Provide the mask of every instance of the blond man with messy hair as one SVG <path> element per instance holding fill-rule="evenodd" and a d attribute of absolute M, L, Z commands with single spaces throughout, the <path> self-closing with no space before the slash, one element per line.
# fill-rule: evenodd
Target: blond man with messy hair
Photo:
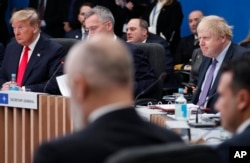
<path fill-rule="evenodd" d="M 219 78 L 221 74 L 220 68 L 223 63 L 227 62 L 233 58 L 241 56 L 246 54 L 250 54 L 249 50 L 239 46 L 239 45 L 232 43 L 232 27 L 221 17 L 212 15 L 210 16 L 203 17 L 198 25 L 197 30 L 200 47 L 202 52 L 205 57 L 203 58 L 199 74 L 197 89 L 193 97 L 193 103 L 203 107 L 207 107 L 211 109 L 210 112 L 216 112 L 214 109 L 214 104 L 217 98 L 216 91 L 218 83 Z"/>

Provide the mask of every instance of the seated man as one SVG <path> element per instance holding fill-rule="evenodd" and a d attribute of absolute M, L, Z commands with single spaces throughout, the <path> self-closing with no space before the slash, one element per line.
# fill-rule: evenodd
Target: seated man
<path fill-rule="evenodd" d="M 193 96 L 192 102 L 202 107 L 206 107 L 210 109 L 210 112 L 216 112 L 214 109 L 214 104 L 217 98 L 216 91 L 218 83 L 221 73 L 220 69 L 222 64 L 227 62 L 233 58 L 238 57 L 244 55 L 250 55 L 250 50 L 247 49 L 233 43 L 232 42 L 232 31 L 230 26 L 226 22 L 223 18 L 216 16 L 209 16 L 203 17 L 198 25 L 197 30 L 199 41 L 200 46 L 202 53 L 205 57 L 203 57 L 199 73 L 199 77 L 198 81 L 197 88 Z"/>
<path fill-rule="evenodd" d="M 134 18 L 130 20 L 127 25 L 126 41 L 128 42 L 137 43 L 157 43 L 163 46 L 165 50 L 166 58 L 166 71 L 168 74 L 172 73 L 173 69 L 173 58 L 168 45 L 168 42 L 164 39 L 159 36 L 148 32 L 148 24 L 145 20 L 136 18 Z"/>
<path fill-rule="evenodd" d="M 0 85 L 2 86 L 2 90 L 9 90 L 9 86 L 11 78 L 11 74 L 15 73 L 17 77 L 17 83 L 20 89 L 28 89 L 35 92 L 45 92 L 53 94 L 60 94 L 55 78 L 63 73 L 61 63 L 65 55 L 63 47 L 57 43 L 51 41 L 40 33 L 40 21 L 38 15 L 35 10 L 29 8 L 27 9 L 19 10 L 13 14 L 10 21 L 12 25 L 14 31 L 15 39 L 7 45 L 4 57 L 0 71 Z"/>
<path fill-rule="evenodd" d="M 232 138 L 227 140 L 218 146 L 217 149 L 224 163 L 230 163 L 229 158 L 234 156 L 234 154 L 229 152 L 231 147 L 248 147 L 250 150 L 250 140 L 249 142 L 250 134 L 250 84 L 249 86 L 250 80 L 250 71 L 249 67 L 250 63 L 250 55 L 245 55 L 247 56 L 240 57 L 236 59 L 232 60 L 222 68 L 222 73 L 217 91 L 219 95 L 218 99 L 215 105 L 216 110 L 220 112 L 221 118 L 221 123 L 223 128 L 229 131 L 234 134 Z M 249 155 L 247 160 L 244 161 L 243 157 L 240 162 L 249 162 Z"/>
<path fill-rule="evenodd" d="M 123 149 L 130 147 L 145 146 L 149 145 L 178 142 L 182 142 L 179 136 L 168 130 L 159 127 L 140 118 L 133 107 L 133 62 L 132 56 L 123 43 L 118 38 L 115 42 L 112 35 L 107 35 L 99 34 L 86 41 L 81 42 L 74 47 L 67 56 L 65 68 L 68 78 L 69 87 L 71 91 L 71 107 L 72 119 L 74 123 L 74 127 L 79 130 L 72 134 L 44 144 L 40 146 L 34 156 L 34 163 L 53 163 L 55 162 L 66 163 L 70 162 L 75 163 L 99 163 L 103 162 L 111 155 Z"/>
<path fill-rule="evenodd" d="M 85 23 L 85 14 L 94 6 L 90 3 L 85 3 L 81 5 L 79 9 L 78 20 L 80 22 L 81 26 L 81 28 L 72 30 L 68 32 L 66 32 L 65 37 L 68 38 L 72 38 L 82 40 L 86 39 L 88 34 L 85 28 L 84 21 Z"/>
<path fill-rule="evenodd" d="M 131 51 L 132 53 L 135 68 L 134 87 L 134 94 L 135 96 L 142 92 L 143 91 L 151 84 L 156 80 L 153 69 L 152 68 L 149 64 L 149 62 L 146 56 L 142 50 L 138 48 L 134 45 L 128 43 L 127 45 Z M 85 24 L 86 28 L 89 32 L 88 37 L 92 37 L 97 34 L 102 33 L 106 33 L 114 37 L 114 39 L 118 39 L 114 32 L 114 18 L 111 12 L 108 8 L 101 6 L 97 6 L 93 8 L 85 15 Z"/>
<path fill-rule="evenodd" d="M 175 55 L 174 60 L 175 64 L 190 64 L 190 60 L 192 56 L 194 49 L 199 48 L 199 45 L 197 33 L 197 26 L 200 20 L 203 16 L 203 15 L 202 11 L 198 10 L 195 10 L 190 13 L 188 18 L 190 31 L 193 33 L 181 39 Z"/>

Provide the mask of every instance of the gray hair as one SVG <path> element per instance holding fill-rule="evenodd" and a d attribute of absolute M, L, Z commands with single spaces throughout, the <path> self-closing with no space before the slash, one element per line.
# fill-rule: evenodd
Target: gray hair
<path fill-rule="evenodd" d="M 202 18 L 199 24 L 198 23 L 197 32 L 198 32 L 204 29 L 208 29 L 210 32 L 216 36 L 219 36 L 226 35 L 227 39 L 230 40 L 231 40 L 233 36 L 232 29 L 233 27 L 228 25 L 224 18 L 214 15 L 209 15 L 211 16 L 206 16 Z"/>
<path fill-rule="evenodd" d="M 89 40 L 81 42 L 72 48 L 68 54 L 67 61 L 71 59 L 70 66 L 69 67 L 66 61 L 66 70 L 74 69 L 73 73 L 81 73 L 92 88 L 99 89 L 106 89 L 115 84 L 116 85 L 124 86 L 131 85 L 132 87 L 134 73 L 133 70 L 133 66 L 132 55 L 125 46 L 123 42 L 119 40 L 114 40 L 112 36 L 111 38 L 108 34 L 101 38 L 99 34 Z M 74 67 L 71 66 L 74 64 Z"/>
<path fill-rule="evenodd" d="M 90 11 L 85 14 L 85 19 L 86 19 L 91 16 L 93 15 L 97 15 L 100 21 L 104 23 L 108 21 L 110 21 L 111 22 L 113 27 L 114 27 L 115 21 L 114 17 L 111 11 L 107 8 L 103 6 L 97 6 L 93 8 Z"/>

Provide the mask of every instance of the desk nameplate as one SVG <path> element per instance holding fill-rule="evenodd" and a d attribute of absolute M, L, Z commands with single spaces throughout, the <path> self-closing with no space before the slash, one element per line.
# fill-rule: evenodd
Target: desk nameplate
<path fill-rule="evenodd" d="M 38 94 L 42 94 L 40 93 L 29 92 L 13 91 L 0 91 L 0 106 L 16 107 L 19 108 L 36 109 L 38 108 Z"/>

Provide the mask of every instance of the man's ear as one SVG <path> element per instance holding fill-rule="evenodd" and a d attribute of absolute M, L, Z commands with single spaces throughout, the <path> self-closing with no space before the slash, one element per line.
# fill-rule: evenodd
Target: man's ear
<path fill-rule="evenodd" d="M 238 109 L 241 111 L 243 111 L 249 106 L 250 102 L 250 95 L 248 91 L 249 90 L 243 89 L 239 91 L 238 90 L 237 97 Z"/>
<path fill-rule="evenodd" d="M 110 21 L 108 21 L 107 24 L 108 31 L 111 31 L 113 27 L 112 22 Z"/>
<path fill-rule="evenodd" d="M 87 85 L 85 79 L 81 76 L 79 75 L 75 77 L 73 83 L 74 98 L 76 98 L 75 101 L 76 99 L 78 103 L 81 103 L 86 97 Z"/>

